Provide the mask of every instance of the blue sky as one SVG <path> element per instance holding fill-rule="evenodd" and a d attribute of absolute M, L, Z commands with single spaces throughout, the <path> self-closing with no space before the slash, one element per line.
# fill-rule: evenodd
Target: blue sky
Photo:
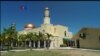
<path fill-rule="evenodd" d="M 38 27 L 43 23 L 44 15 L 44 9 L 45 7 L 49 7 L 51 20 L 51 23 L 55 25 L 58 24 L 66 26 L 70 29 L 68 30 L 74 33 L 73 34 L 77 33 L 82 27 L 87 27 L 100 28 L 100 1 L 92 1 L 94 2 L 90 1 L 18 1 L 20 2 L 16 1 L 14 1 L 10 2 L 12 1 L 6 2 L 8 1 L 4 2 L 5 1 L 1 2 L 1 31 L 4 27 L 8 27 L 11 23 L 15 22 L 13 23 L 16 23 L 17 30 L 20 31 L 18 30 L 23 30 L 25 25 L 25 24 L 30 23 L 34 24 L 37 28 Z M 25 8 L 24 10 L 20 10 L 20 6 L 24 6 Z"/>

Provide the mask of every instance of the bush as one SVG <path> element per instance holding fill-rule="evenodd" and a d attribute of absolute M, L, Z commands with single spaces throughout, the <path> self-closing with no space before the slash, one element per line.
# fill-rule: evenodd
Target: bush
<path fill-rule="evenodd" d="M 60 45 L 60 47 L 67 47 L 67 45 L 63 44 L 64 45 Z"/>

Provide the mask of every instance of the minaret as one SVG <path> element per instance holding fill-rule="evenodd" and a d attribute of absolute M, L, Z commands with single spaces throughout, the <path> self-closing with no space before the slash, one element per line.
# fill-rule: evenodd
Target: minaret
<path fill-rule="evenodd" d="M 46 7 L 44 13 L 44 24 L 50 24 L 50 20 L 49 11 L 48 7 Z"/>

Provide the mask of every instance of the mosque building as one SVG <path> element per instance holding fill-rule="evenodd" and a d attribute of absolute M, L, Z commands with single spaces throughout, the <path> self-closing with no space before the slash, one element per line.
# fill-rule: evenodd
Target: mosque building
<path fill-rule="evenodd" d="M 48 33 L 54 36 L 53 37 L 53 39 L 51 36 L 50 40 L 51 38 L 50 48 L 52 48 L 61 47 L 59 46 L 63 44 L 63 38 L 71 39 L 72 37 L 72 32 L 70 32 L 68 31 L 68 27 L 67 26 L 59 25 L 54 25 L 50 23 L 50 17 L 49 12 L 50 14 L 49 9 L 50 8 L 46 7 L 44 13 L 45 17 L 44 15 L 44 20 L 43 25 L 42 23 L 40 27 L 35 27 L 35 25 L 31 24 L 29 24 L 25 25 L 24 30 L 18 32 L 18 34 L 27 34 L 28 32 L 37 33 L 41 32 L 42 33 Z"/>

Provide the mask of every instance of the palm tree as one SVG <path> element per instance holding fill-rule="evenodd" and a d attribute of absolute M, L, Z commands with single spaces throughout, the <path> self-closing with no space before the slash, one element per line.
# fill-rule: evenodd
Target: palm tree
<path fill-rule="evenodd" d="M 47 35 L 44 34 L 43 38 L 44 44 L 44 48 L 46 48 L 46 45 Z"/>
<path fill-rule="evenodd" d="M 33 46 L 35 49 L 36 45 L 35 47 L 35 41 L 39 40 L 38 39 L 36 33 L 34 33 L 32 37 L 33 42 Z"/>
<path fill-rule="evenodd" d="M 40 48 L 40 35 L 38 34 L 36 34 L 36 36 L 38 39 L 37 38 L 38 44 L 38 48 Z"/>
<path fill-rule="evenodd" d="M 50 37 L 52 37 L 52 35 L 48 33 L 46 33 L 47 37 L 47 50 L 50 46 L 50 41 L 51 43 Z"/>
<path fill-rule="evenodd" d="M 38 46 L 40 49 L 40 41 L 43 40 L 44 40 L 44 33 L 43 35 L 40 31 L 38 35 L 37 34 L 38 42 Z"/>

